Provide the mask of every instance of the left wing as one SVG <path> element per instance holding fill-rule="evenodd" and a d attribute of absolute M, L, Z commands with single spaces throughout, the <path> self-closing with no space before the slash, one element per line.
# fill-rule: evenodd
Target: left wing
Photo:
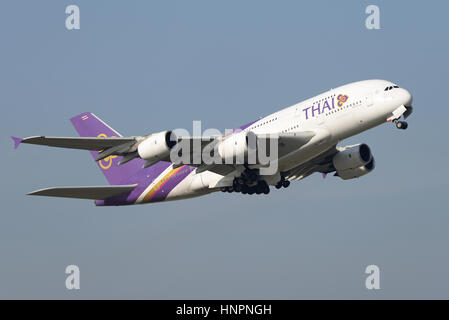
<path fill-rule="evenodd" d="M 82 199 L 101 200 L 105 200 L 112 197 L 117 196 L 131 192 L 138 184 L 134 184 L 132 185 L 119 185 L 109 186 L 75 187 L 56 187 L 38 190 L 28 193 L 28 195 L 49 196 L 56 197 L 75 198 Z"/>
<path fill-rule="evenodd" d="M 135 144 L 137 141 L 136 137 L 127 138 L 117 137 L 100 138 L 94 137 L 59 137 L 37 136 L 22 139 L 20 142 L 21 143 L 40 145 L 55 147 L 78 149 L 88 150 L 95 151 L 103 150 L 108 148 L 120 146 L 127 145 L 127 146 Z"/>
<path fill-rule="evenodd" d="M 98 161 L 102 160 L 112 155 L 123 156 L 119 164 L 123 164 L 134 159 L 140 157 L 138 152 L 139 144 L 152 136 L 151 134 L 146 136 L 122 137 L 60 137 L 38 136 L 30 137 L 23 139 L 12 137 L 14 141 L 15 147 L 22 143 L 65 148 L 99 151 L 99 156 L 95 159 Z M 205 171 L 211 171 L 223 175 L 228 174 L 243 164 L 206 164 L 202 162 L 201 155 L 206 148 L 213 149 L 217 144 L 227 139 L 229 136 L 202 136 L 200 137 L 176 137 L 177 143 L 185 142 L 190 145 L 188 160 L 182 163 L 176 164 L 178 166 L 185 164 L 198 167 L 198 172 Z M 308 143 L 316 134 L 314 131 L 301 131 L 299 132 L 281 133 L 273 136 L 265 137 L 262 135 L 256 136 L 258 143 L 264 143 L 267 148 L 267 152 L 270 153 L 269 147 L 271 144 L 271 139 L 275 139 L 278 147 L 278 159 Z M 163 156 L 150 160 L 146 158 L 147 162 L 143 167 L 147 167 L 161 161 L 170 161 L 169 152 L 166 152 Z M 195 162 L 195 157 L 200 160 Z"/>

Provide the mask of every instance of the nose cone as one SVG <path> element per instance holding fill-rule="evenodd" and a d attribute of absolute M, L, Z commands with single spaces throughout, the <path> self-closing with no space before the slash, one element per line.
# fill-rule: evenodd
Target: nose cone
<path fill-rule="evenodd" d="M 412 106 L 413 98 L 410 92 L 407 90 L 403 88 L 399 88 L 400 91 L 398 91 L 398 97 L 401 101 L 401 105 L 402 104 L 405 106 Z"/>

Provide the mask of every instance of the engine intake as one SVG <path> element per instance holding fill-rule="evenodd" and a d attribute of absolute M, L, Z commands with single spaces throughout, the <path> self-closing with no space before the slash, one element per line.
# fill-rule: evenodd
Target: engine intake
<path fill-rule="evenodd" d="M 151 134 L 138 145 L 137 150 L 140 157 L 145 160 L 152 162 L 159 161 L 169 156 L 171 150 L 177 143 L 177 138 L 175 134 L 171 131 L 164 131 L 159 133 Z"/>
<path fill-rule="evenodd" d="M 333 164 L 336 170 L 336 175 L 340 177 L 345 180 L 356 178 L 360 177 L 372 171 L 375 167 L 375 162 L 370 149 L 368 145 L 364 144 L 354 145 L 345 147 L 336 154 L 333 159 Z"/>
<path fill-rule="evenodd" d="M 372 155 L 369 147 L 365 144 L 354 145 L 345 147 L 334 156 L 333 160 L 333 164 L 336 170 L 339 171 L 356 168 L 365 165 L 371 161 Z"/>

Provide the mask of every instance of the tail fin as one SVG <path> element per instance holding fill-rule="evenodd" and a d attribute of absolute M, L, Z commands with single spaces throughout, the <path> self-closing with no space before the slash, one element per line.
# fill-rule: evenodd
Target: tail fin
<path fill-rule="evenodd" d="M 123 165 L 119 166 L 118 163 L 122 157 L 118 156 L 111 156 L 97 162 L 97 164 L 110 184 L 115 185 L 121 184 L 125 179 L 133 175 L 143 168 L 144 161 L 140 159 L 135 159 Z M 73 125 L 81 137 L 122 137 L 121 135 L 92 113 L 87 112 L 76 116 L 70 119 Z M 94 151 L 90 151 L 94 159 L 98 156 L 98 152 Z"/>

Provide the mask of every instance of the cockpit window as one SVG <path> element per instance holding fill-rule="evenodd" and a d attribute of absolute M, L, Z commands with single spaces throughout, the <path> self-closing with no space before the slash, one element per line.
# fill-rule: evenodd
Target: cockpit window
<path fill-rule="evenodd" d="M 394 89 L 395 88 L 399 88 L 399 86 L 395 85 L 394 86 L 390 86 L 385 88 L 384 91 L 388 91 Z"/>

